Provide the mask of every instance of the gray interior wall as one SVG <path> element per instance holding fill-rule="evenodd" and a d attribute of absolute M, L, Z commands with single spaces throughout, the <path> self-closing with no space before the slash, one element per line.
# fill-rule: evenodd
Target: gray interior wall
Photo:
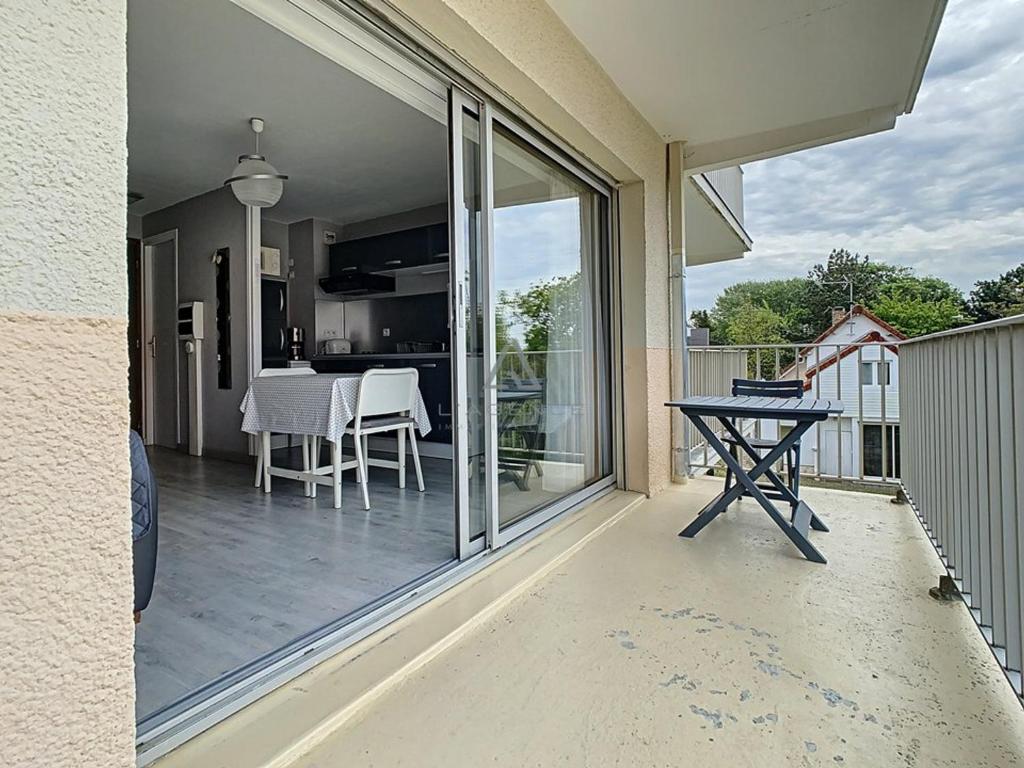
<path fill-rule="evenodd" d="M 318 340 L 323 340 L 325 328 L 340 326 L 344 307 L 332 296 L 324 293 L 319 287 L 318 280 L 328 274 L 329 268 L 328 246 L 325 242 L 325 233 L 333 232 L 337 239 L 341 240 L 342 226 L 337 224 L 319 219 L 307 219 L 288 225 L 289 256 L 294 260 L 294 277 L 290 284 L 290 321 L 292 325 L 305 328 L 306 334 L 306 357 L 310 357 L 318 352 Z"/>
<path fill-rule="evenodd" d="M 203 360 L 204 441 L 206 454 L 244 459 L 248 452 L 248 441 L 241 431 L 240 404 L 248 383 L 247 368 L 245 212 L 229 188 L 221 188 L 145 215 L 142 221 L 143 236 L 147 237 L 173 229 L 178 229 L 178 302 L 199 300 L 205 302 Z M 210 258 L 217 250 L 226 247 L 230 249 L 230 288 L 232 389 L 219 389 L 217 379 L 214 266 Z"/>

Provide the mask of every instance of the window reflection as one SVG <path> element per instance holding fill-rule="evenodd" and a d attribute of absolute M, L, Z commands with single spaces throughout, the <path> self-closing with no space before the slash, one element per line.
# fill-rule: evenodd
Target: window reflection
<path fill-rule="evenodd" d="M 603 475 L 606 452 L 599 436 L 600 375 L 603 346 L 598 303 L 601 291 L 597 258 L 602 249 L 603 197 L 531 149 L 499 126 L 494 127 L 494 228 L 498 420 L 499 522 L 504 527 L 567 493 L 581 488 Z"/>

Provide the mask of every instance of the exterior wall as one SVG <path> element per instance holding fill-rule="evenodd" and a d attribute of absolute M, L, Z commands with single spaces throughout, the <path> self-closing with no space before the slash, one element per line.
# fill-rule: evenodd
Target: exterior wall
<path fill-rule="evenodd" d="M 125 203 L 126 153 L 126 14 L 123 0 L 86 3 L 56 0 L 48 3 L 2 3 L 0 9 L 4 55 L 0 120 L 0 321 L 0 400 L 4 405 L 0 428 L 3 531 L 0 537 L 0 644 L 4 656 L 0 678 L 0 764 L 7 766 L 134 766 L 133 640 L 128 447 L 126 224 Z"/>
<path fill-rule="evenodd" d="M 637 111 L 543 0 L 504 3 L 476 0 L 375 0 L 370 4 L 401 26 L 411 21 L 433 35 L 440 46 L 469 63 L 556 134 L 628 186 L 622 189 L 621 234 L 623 304 L 633 310 L 624 316 L 623 353 L 627 467 L 625 481 L 628 488 L 654 494 L 668 485 L 670 477 L 670 416 L 663 404 L 669 398 L 671 371 L 666 182 L 666 148 L 662 139 Z"/>

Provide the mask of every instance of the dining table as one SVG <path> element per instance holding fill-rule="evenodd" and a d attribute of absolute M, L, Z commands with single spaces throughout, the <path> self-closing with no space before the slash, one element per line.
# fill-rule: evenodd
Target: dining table
<path fill-rule="evenodd" d="M 316 485 L 328 485 L 334 488 L 334 508 L 341 508 L 340 476 L 343 470 L 357 468 L 355 458 L 345 460 L 341 448 L 342 440 L 356 413 L 361 373 L 335 374 L 319 373 L 314 375 L 258 377 L 252 380 L 240 405 L 243 432 L 256 436 L 261 440 L 264 465 L 263 491 L 271 493 L 271 476 L 304 482 L 307 496 L 316 497 Z M 303 442 L 302 470 L 273 465 L 270 438 L 273 433 L 302 436 Z M 414 407 L 410 414 L 421 437 L 431 431 L 430 419 L 421 394 L 418 390 Z M 328 440 L 331 448 L 331 463 L 320 466 L 321 441 Z M 377 465 L 377 460 L 368 459 L 369 466 Z"/>

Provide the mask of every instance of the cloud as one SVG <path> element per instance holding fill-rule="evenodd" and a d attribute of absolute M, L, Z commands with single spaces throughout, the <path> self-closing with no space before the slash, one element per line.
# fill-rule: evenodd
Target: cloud
<path fill-rule="evenodd" d="M 835 248 L 845 248 L 946 279 L 966 291 L 979 279 L 989 278 L 1024 261 L 1024 24 L 1024 4 L 1018 0 L 961 0 L 949 4 L 913 114 L 901 117 L 895 130 L 745 166 L 746 226 L 755 243 L 745 260 L 689 269 L 689 302 L 692 308 L 709 307 L 721 289 L 738 281 L 802 275 Z"/>

